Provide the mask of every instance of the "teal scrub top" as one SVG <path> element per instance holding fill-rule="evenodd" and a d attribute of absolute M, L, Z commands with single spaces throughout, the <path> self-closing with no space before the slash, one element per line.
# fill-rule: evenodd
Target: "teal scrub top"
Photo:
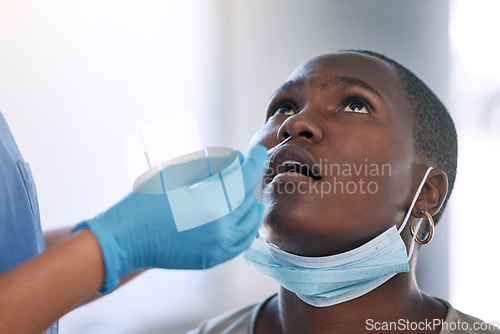
<path fill-rule="evenodd" d="M 29 165 L 23 158 L 14 139 L 2 113 L 0 111 L 0 274 L 18 265 L 45 250 L 45 245 L 40 220 L 36 189 Z M 57 334 L 58 330 L 57 322 L 47 330 L 45 334 Z"/>

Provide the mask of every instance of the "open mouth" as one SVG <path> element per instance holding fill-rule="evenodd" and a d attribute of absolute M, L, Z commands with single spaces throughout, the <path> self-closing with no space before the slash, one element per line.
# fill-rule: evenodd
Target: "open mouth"
<path fill-rule="evenodd" d="M 298 173 L 308 177 L 316 181 L 320 180 L 322 177 L 319 164 L 315 163 L 315 160 L 307 150 L 301 146 L 286 144 L 278 149 L 270 158 L 265 178 L 270 183 L 278 174 L 285 173 Z"/>
<path fill-rule="evenodd" d="M 309 166 L 297 161 L 289 161 L 291 160 L 281 163 L 277 168 L 277 174 L 281 173 L 292 172 L 299 173 L 315 180 L 319 180 L 321 179 L 321 175 L 319 173 L 315 173 Z"/>

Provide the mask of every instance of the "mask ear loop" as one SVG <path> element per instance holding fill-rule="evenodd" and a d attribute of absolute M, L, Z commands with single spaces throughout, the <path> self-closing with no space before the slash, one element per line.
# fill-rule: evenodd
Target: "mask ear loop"
<path fill-rule="evenodd" d="M 416 241 L 416 236 L 414 237 L 412 237 L 412 241 L 411 242 L 409 251 L 408 256 L 408 261 L 409 261 L 413 253 L 415 247 Z M 416 231 L 418 231 L 420 227 L 421 223 L 420 221 L 419 221 L 416 227 Z"/>
<path fill-rule="evenodd" d="M 428 168 L 417 190 L 406 215 L 401 226 L 398 230 L 398 233 L 401 234 L 401 233 L 405 227 L 408 221 L 413 208 L 424 185 L 430 172 L 433 168 L 434 167 L 428 167 Z M 410 259 L 413 253 L 414 248 L 415 244 L 415 238 L 412 238 L 412 241 L 410 245 L 410 248 L 408 256 L 408 260 Z M 416 227 L 416 231 L 418 231 L 420 226 L 421 222 L 419 222 Z"/>

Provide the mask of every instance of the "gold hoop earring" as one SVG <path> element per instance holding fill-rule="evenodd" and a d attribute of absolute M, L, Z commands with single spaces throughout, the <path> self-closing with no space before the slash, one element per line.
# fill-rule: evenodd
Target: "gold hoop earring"
<path fill-rule="evenodd" d="M 415 233 L 415 227 L 412 225 L 408 226 L 413 237 L 415 235 L 415 239 L 419 244 L 425 244 L 429 243 L 432 239 L 434 234 L 434 222 L 431 215 L 426 211 L 425 210 L 421 210 L 420 212 L 425 215 L 429 224 L 429 233 L 426 239 L 423 240 L 416 236 Z"/>

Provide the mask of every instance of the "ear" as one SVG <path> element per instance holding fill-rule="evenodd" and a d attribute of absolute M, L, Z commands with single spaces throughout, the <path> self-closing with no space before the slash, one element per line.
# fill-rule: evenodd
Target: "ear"
<path fill-rule="evenodd" d="M 446 173 L 439 169 L 432 169 L 428 176 L 426 181 L 412 211 L 412 216 L 416 218 L 422 218 L 423 216 L 420 210 L 424 210 L 433 216 L 438 213 L 442 206 L 448 191 L 448 179 Z"/>

